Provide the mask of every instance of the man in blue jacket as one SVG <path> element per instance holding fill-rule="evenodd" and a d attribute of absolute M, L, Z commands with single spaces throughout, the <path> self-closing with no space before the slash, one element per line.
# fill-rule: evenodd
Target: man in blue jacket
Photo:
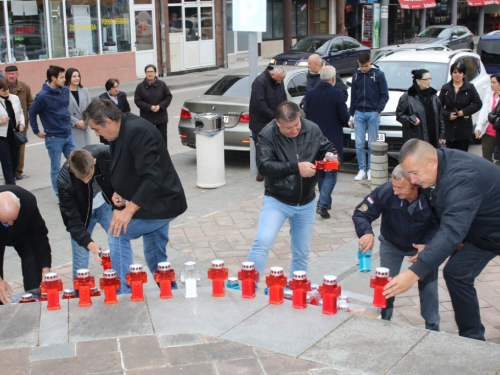
<path fill-rule="evenodd" d="M 391 180 L 378 187 L 357 206 L 353 214 L 353 220 L 359 240 L 360 251 L 365 253 L 373 248 L 374 242 L 374 236 L 371 223 L 382 215 L 380 241 L 380 265 L 389 269 L 391 278 L 399 274 L 403 260 L 407 255 L 411 263 L 417 259 L 418 249 L 432 238 L 438 227 L 437 219 L 433 213 L 426 197 L 417 186 L 411 183 L 408 176 L 399 165 L 393 170 Z M 440 322 L 438 290 L 438 270 L 436 269 L 418 282 L 421 314 L 425 321 L 426 329 L 438 331 Z M 394 298 L 387 298 L 387 308 L 382 309 L 382 319 L 390 320 L 393 314 Z"/>
<path fill-rule="evenodd" d="M 481 322 L 479 303 L 474 285 L 475 279 L 492 259 L 500 254 L 500 204 L 500 171 L 498 167 L 478 156 L 453 149 L 436 149 L 428 143 L 417 139 L 411 139 L 405 143 L 401 150 L 399 159 L 402 167 L 410 176 L 411 182 L 425 188 L 430 188 L 430 202 L 441 224 L 436 234 L 425 246 L 420 248 L 418 258 L 410 269 L 394 278 L 386 287 L 385 296 L 391 297 L 402 293 L 410 288 L 413 283 L 424 278 L 435 270 L 449 257 L 443 273 L 451 299 L 460 336 L 483 340 L 485 329 Z"/>
<path fill-rule="evenodd" d="M 343 128 L 347 123 L 349 119 L 349 114 L 341 91 L 335 87 L 336 77 L 336 71 L 334 67 L 330 66 L 326 66 L 320 69 L 319 74 L 321 81 L 318 86 L 310 90 L 306 96 L 307 118 L 318 125 L 324 135 L 329 141 L 333 143 L 338 152 L 339 161 L 343 159 L 343 144 L 342 140 L 343 132 Z M 337 171 L 324 171 L 318 170 L 317 172 L 320 195 L 317 205 L 317 212 L 322 218 L 326 219 L 330 218 L 329 210 L 331 209 L 332 199 L 332 193 L 337 181 Z"/>
<path fill-rule="evenodd" d="M 370 145 L 377 140 L 380 120 L 380 115 L 384 108 L 389 98 L 387 82 L 384 73 L 376 67 L 371 65 L 371 58 L 369 52 L 364 51 L 359 53 L 358 58 L 359 69 L 354 74 L 352 78 L 352 83 L 350 107 L 350 114 L 351 118 L 349 122 L 350 127 L 354 128 L 355 136 L 356 154 L 359 167 L 359 171 L 354 180 L 359 181 L 365 178 L 370 179 L 370 157 L 372 153 Z M 369 151 L 368 160 L 366 159 L 365 148 L 366 141 L 365 137 L 368 131 L 368 141 Z"/>
<path fill-rule="evenodd" d="M 45 139 L 45 143 L 51 163 L 51 178 L 52 186 L 58 198 L 57 179 L 61 164 L 61 153 L 68 158 L 71 151 L 75 149 L 74 141 L 71 132 L 71 117 L 68 110 L 69 100 L 69 91 L 68 87 L 64 85 L 65 81 L 64 68 L 57 66 L 51 65 L 47 71 L 47 80 L 42 87 L 42 89 L 37 95 L 29 111 L 30 124 L 35 135 L 42 139 Z M 39 116 L 43 126 L 44 132 L 40 131 L 38 125 L 37 116 Z"/>

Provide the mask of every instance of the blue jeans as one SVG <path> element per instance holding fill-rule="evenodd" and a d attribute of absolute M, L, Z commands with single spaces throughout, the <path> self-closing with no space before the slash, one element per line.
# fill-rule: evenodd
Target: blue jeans
<path fill-rule="evenodd" d="M 484 335 L 485 329 L 481 322 L 480 309 L 477 294 L 474 285 L 475 279 L 483 270 L 489 261 L 499 255 L 494 252 L 482 249 L 468 242 L 464 242 L 464 246 L 460 249 L 452 254 L 447 263 L 443 271 L 443 275 L 450 295 L 452 304 L 455 314 L 455 318 L 459 331 L 459 335 L 470 338 L 485 341 Z"/>
<path fill-rule="evenodd" d="M 418 285 L 420 302 L 420 312 L 425 321 L 425 327 L 430 330 L 439 331 L 440 318 L 439 311 L 438 282 L 438 269 L 435 270 L 422 279 L 418 281 Z M 412 256 L 417 254 L 417 249 L 408 252 L 402 251 L 386 240 L 380 234 L 380 266 L 388 268 L 390 272 L 390 277 L 394 277 L 400 273 L 401 266 L 406 256 Z M 382 309 L 381 316 L 383 320 L 390 320 L 393 314 L 394 297 L 387 299 L 387 307 Z"/>
<path fill-rule="evenodd" d="M 270 196 L 265 196 L 263 203 L 258 226 L 257 234 L 251 249 L 248 255 L 247 260 L 255 263 L 255 268 L 259 273 L 259 277 L 263 276 L 264 269 L 267 259 L 269 251 L 279 231 L 288 217 L 290 224 L 291 244 L 292 258 L 289 278 L 293 278 L 293 272 L 300 270 L 307 271 L 310 247 L 312 237 L 315 218 L 315 200 L 303 206 L 294 206 L 285 204 Z"/>
<path fill-rule="evenodd" d="M 49 156 L 51 164 L 51 179 L 52 185 L 57 197 L 58 197 L 57 180 L 61 165 L 61 153 L 64 154 L 65 158 L 68 159 L 70 153 L 76 148 L 72 135 L 70 134 L 67 138 L 63 138 L 55 137 L 54 136 L 45 138 L 45 144 L 48 151 Z"/>
<path fill-rule="evenodd" d="M 111 220 L 112 214 L 112 210 L 110 204 L 105 203 L 96 209 L 92 210 L 87 230 L 90 235 L 92 235 L 95 226 L 98 222 L 107 234 L 109 231 L 109 225 Z M 76 276 L 76 270 L 84 268 L 88 268 L 89 258 L 89 250 L 81 246 L 71 237 L 72 254 L 73 270 L 73 278 L 77 277 Z"/>
<path fill-rule="evenodd" d="M 318 207 L 322 207 L 328 209 L 326 210 L 331 210 L 332 198 L 332 193 L 336 184 L 338 175 L 337 171 L 330 171 L 324 172 L 326 171 L 317 170 L 316 174 L 318 178 L 318 186 L 320 194 L 317 204 Z"/>
<path fill-rule="evenodd" d="M 168 242 L 169 224 L 174 218 L 169 219 L 132 219 L 127 226 L 127 233 L 120 233 L 119 237 L 115 237 L 111 234 L 109 234 L 110 253 L 112 268 L 116 271 L 119 278 L 121 286 L 117 293 L 131 293 L 131 288 L 126 283 L 126 275 L 129 271 L 129 266 L 134 263 L 132 249 L 130 241 L 143 236 L 143 247 L 145 259 L 148 267 L 152 275 L 157 269 L 157 263 L 167 261 L 166 247 Z"/>
<path fill-rule="evenodd" d="M 380 119 L 380 115 L 373 112 L 365 112 L 355 111 L 354 122 L 355 141 L 356 149 L 356 154 L 360 171 L 363 170 L 366 172 L 370 169 L 370 158 L 373 153 L 370 146 L 372 142 L 377 141 Z M 368 131 L 368 147 L 369 145 L 368 161 L 366 160 L 365 145 L 366 142 L 365 135 Z"/>

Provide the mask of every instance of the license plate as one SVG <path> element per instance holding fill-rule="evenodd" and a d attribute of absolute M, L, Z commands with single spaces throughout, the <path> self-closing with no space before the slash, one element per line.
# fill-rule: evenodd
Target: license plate
<path fill-rule="evenodd" d="M 378 141 L 386 142 L 385 141 L 385 133 L 378 133 L 377 140 Z M 350 135 L 351 140 L 354 141 L 355 141 L 355 132 L 351 132 Z M 365 141 L 368 142 L 368 135 L 366 132 L 365 137 Z"/>
<path fill-rule="evenodd" d="M 229 123 L 229 116 L 223 116 L 223 121 L 225 124 Z"/>

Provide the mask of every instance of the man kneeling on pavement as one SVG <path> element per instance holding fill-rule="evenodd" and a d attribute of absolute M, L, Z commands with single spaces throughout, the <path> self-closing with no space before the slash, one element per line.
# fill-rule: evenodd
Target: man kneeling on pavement
<path fill-rule="evenodd" d="M 380 266 L 389 268 L 391 278 L 399 274 L 403 260 L 407 255 L 412 263 L 416 261 L 418 254 L 438 230 L 439 224 L 426 197 L 422 192 L 420 188 L 410 182 L 409 174 L 408 176 L 399 165 L 393 170 L 391 180 L 378 187 L 357 206 L 353 214 L 353 220 L 359 240 L 360 250 L 364 253 L 374 248 L 374 236 L 371 224 L 382 215 L 380 240 Z M 438 269 L 436 269 L 418 282 L 421 314 L 425 321 L 425 327 L 430 330 L 439 331 L 440 318 L 439 311 L 438 286 Z M 394 297 L 387 299 L 387 307 L 383 309 L 381 315 L 383 320 L 390 320 L 393 314 L 394 302 Z"/>

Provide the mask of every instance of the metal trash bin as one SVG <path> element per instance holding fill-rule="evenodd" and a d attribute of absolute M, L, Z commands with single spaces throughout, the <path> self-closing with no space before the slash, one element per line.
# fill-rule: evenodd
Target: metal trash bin
<path fill-rule="evenodd" d="M 202 113 L 194 116 L 196 140 L 197 176 L 197 186 L 201 188 L 217 188 L 226 184 L 225 177 L 224 142 L 224 127 L 222 119 L 222 115 L 215 113 Z"/>

